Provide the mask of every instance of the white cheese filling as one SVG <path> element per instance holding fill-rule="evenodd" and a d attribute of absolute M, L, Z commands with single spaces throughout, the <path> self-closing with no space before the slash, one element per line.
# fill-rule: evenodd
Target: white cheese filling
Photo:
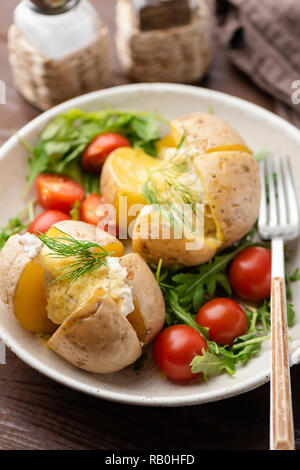
<path fill-rule="evenodd" d="M 132 292 L 127 282 L 127 269 L 121 266 L 118 259 L 114 257 L 107 257 L 106 259 L 108 270 L 108 284 L 110 293 L 113 298 L 119 299 L 120 305 L 119 305 L 121 313 L 125 316 L 129 314 L 134 311 L 134 306 Z"/>
<path fill-rule="evenodd" d="M 34 259 L 39 253 L 43 245 L 41 241 L 35 236 L 29 233 L 26 233 L 26 234 L 19 236 L 19 238 L 18 242 L 23 245 L 24 252 L 28 255 L 30 259 Z"/>

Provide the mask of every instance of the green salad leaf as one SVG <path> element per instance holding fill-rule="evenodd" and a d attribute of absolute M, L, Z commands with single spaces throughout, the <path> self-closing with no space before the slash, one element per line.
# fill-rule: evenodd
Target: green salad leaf
<path fill-rule="evenodd" d="M 116 132 L 125 136 L 130 142 L 133 147 L 142 149 L 152 156 L 156 156 L 155 142 L 160 138 L 158 124 L 161 119 L 156 114 L 138 111 L 113 110 L 109 109 L 97 112 L 85 112 L 78 109 L 74 109 L 56 117 L 48 124 L 42 133 L 38 142 L 35 147 L 31 149 L 31 154 L 28 161 L 30 170 L 27 179 L 27 189 L 33 183 L 39 173 L 46 172 L 62 174 L 70 177 L 84 186 L 86 179 L 86 175 L 80 164 L 81 155 L 93 138 L 102 133 L 109 132 Z"/>
<path fill-rule="evenodd" d="M 210 340 L 208 336 L 209 330 L 198 325 L 195 320 L 195 316 L 202 304 L 215 297 L 233 297 L 227 273 L 230 262 L 242 251 L 251 246 L 264 245 L 257 238 L 257 225 L 238 244 L 229 248 L 221 255 L 217 255 L 209 262 L 200 266 L 183 270 L 175 265 L 163 269 L 161 260 L 155 272 L 156 277 L 164 297 L 166 308 L 166 326 L 169 326 L 182 323 L 190 326 L 197 330 L 204 338 L 208 346 L 208 351 L 203 350 L 203 354 L 194 357 L 191 363 L 191 369 L 193 373 L 202 373 L 206 381 L 210 375 L 225 371 L 231 375 L 235 373 L 237 365 L 246 363 L 259 352 L 262 343 L 269 338 L 269 333 L 271 324 L 270 313 L 270 300 L 266 299 L 259 305 L 248 305 L 242 302 L 238 301 L 246 313 L 248 321 L 248 330 L 246 334 L 235 339 L 232 345 L 222 345 Z M 300 270 L 296 269 L 292 275 L 287 275 L 287 321 L 290 328 L 293 324 L 295 314 L 292 299 L 291 283 L 300 280 Z"/>
<path fill-rule="evenodd" d="M 192 373 L 203 373 L 204 379 L 207 380 L 208 376 L 219 372 L 223 370 L 227 372 L 231 375 L 233 375 L 235 371 L 224 359 L 215 354 L 210 352 L 203 349 L 202 351 L 202 355 L 195 356 L 190 364 Z"/>
<path fill-rule="evenodd" d="M 16 217 L 10 218 L 6 226 L 0 229 L 0 252 L 9 238 L 9 237 L 13 235 L 17 234 L 24 230 L 28 228 L 28 226 L 34 218 L 34 211 L 33 206 L 34 208 L 35 201 L 30 201 L 27 205 L 25 209 L 19 214 Z"/>

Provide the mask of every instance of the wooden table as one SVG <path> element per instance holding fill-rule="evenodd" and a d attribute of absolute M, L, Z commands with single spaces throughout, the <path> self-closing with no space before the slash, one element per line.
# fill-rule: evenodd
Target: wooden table
<path fill-rule="evenodd" d="M 7 364 L 0 367 L 0 449 L 96 449 L 111 450 L 136 449 L 163 450 L 190 449 L 205 450 L 228 449 L 235 450 L 246 449 L 253 450 L 268 449 L 269 407 L 269 384 L 262 386 L 255 390 L 231 399 L 205 405 L 183 408 L 141 408 L 113 403 L 87 396 L 64 387 L 39 374 L 21 361 L 12 353 L 7 351 Z M 0 13 L 0 79 L 5 81 L 7 88 L 7 105 L 0 107 L 0 144 L 9 138 L 14 130 L 18 129 L 38 115 L 38 111 L 23 101 L 13 86 L 7 55 L 7 47 L 6 36 L 17 0 L 1 0 Z M 215 50 L 213 63 L 209 75 L 198 85 L 230 93 L 256 103 L 277 113 L 298 125 L 297 119 L 293 113 L 256 88 L 246 77 L 231 66 L 226 59 L 226 52 L 219 47 Z M 296 446 L 300 450 L 300 403 L 296 401 L 300 393 L 300 367 L 296 366 L 291 369 L 292 390 L 294 401 L 294 409 Z M 112 35 L 114 31 L 113 16 L 114 0 L 93 0 L 109 27 Z M 123 77 L 114 54 L 114 84 L 128 83 L 127 78 Z"/>

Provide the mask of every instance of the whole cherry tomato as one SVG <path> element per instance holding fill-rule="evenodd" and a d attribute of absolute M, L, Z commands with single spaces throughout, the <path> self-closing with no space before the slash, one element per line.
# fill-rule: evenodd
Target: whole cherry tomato
<path fill-rule="evenodd" d="M 73 206 L 77 201 L 81 202 L 83 200 L 85 192 L 82 186 L 73 180 L 69 178 L 60 175 L 41 173 L 36 180 L 36 185 L 39 205 L 46 209 L 54 209 L 69 213 Z"/>
<path fill-rule="evenodd" d="M 217 298 L 207 302 L 201 307 L 196 316 L 196 321 L 200 326 L 209 328 L 209 337 L 211 340 L 223 345 L 231 345 L 236 338 L 246 333 L 248 328 L 248 322 L 246 314 L 236 301 L 226 298 Z"/>
<path fill-rule="evenodd" d="M 80 207 L 80 219 L 81 221 L 95 225 L 99 224 L 99 228 L 110 233 L 115 236 L 118 236 L 118 232 L 115 220 L 109 220 L 109 216 L 107 212 L 103 206 L 104 211 L 101 211 L 101 205 L 107 204 L 103 197 L 96 193 L 92 193 L 83 201 Z"/>
<path fill-rule="evenodd" d="M 233 290 L 242 299 L 252 301 L 258 301 L 270 297 L 271 285 L 271 252 L 269 249 L 262 247 L 250 247 L 241 252 L 232 262 L 229 268 L 229 280 Z"/>
<path fill-rule="evenodd" d="M 70 220 L 71 218 L 69 215 L 61 211 L 53 210 L 47 210 L 38 215 L 33 221 L 28 228 L 28 232 L 38 235 L 38 232 L 46 233 L 50 228 L 54 224 L 60 221 L 65 220 Z"/>
<path fill-rule="evenodd" d="M 85 170 L 88 171 L 99 173 L 104 162 L 110 153 L 118 148 L 123 147 L 130 147 L 131 145 L 129 141 L 123 136 L 119 134 L 115 133 L 103 133 L 94 138 L 84 151 L 82 158 L 82 165 Z"/>
<path fill-rule="evenodd" d="M 200 334 L 192 327 L 185 325 L 175 325 L 167 328 L 160 332 L 156 338 L 153 345 L 153 355 L 157 364 L 169 378 L 179 381 L 188 380 L 198 375 L 191 372 L 190 364 L 193 358 L 198 355 L 202 355 L 202 350 L 208 350 L 207 344 Z"/>

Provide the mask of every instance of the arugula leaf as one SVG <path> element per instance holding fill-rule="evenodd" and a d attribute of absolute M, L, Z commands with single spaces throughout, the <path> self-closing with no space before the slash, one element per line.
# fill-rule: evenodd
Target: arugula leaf
<path fill-rule="evenodd" d="M 300 280 L 300 271 L 298 267 L 291 276 L 286 273 L 285 279 L 286 281 L 286 293 L 287 301 L 290 301 L 292 298 L 292 292 L 291 285 L 292 283 Z"/>
<path fill-rule="evenodd" d="M 218 344 L 208 339 L 208 329 L 200 327 L 195 321 L 194 317 L 202 303 L 215 296 L 220 288 L 228 295 L 232 295 L 231 289 L 227 275 L 227 268 L 229 264 L 240 252 L 249 247 L 260 245 L 260 243 L 253 243 L 257 233 L 256 225 L 235 247 L 230 248 L 222 255 L 215 256 L 210 262 L 183 272 L 176 265 L 166 268 L 162 268 L 162 259 L 159 263 L 155 275 L 164 297 L 166 306 L 166 326 L 183 323 L 195 328 L 205 339 L 210 349 L 192 360 L 191 366 L 194 373 L 202 372 L 206 381 L 209 375 L 224 371 L 232 375 L 235 373 L 237 364 L 244 364 L 258 353 L 263 342 L 268 339 L 271 324 L 270 311 L 270 300 L 266 299 L 258 306 L 241 305 L 248 317 L 248 330 L 246 334 L 236 339 L 231 346 Z M 295 314 L 292 302 L 287 302 L 287 319 L 289 328 L 293 323 Z M 293 274 L 287 277 L 287 286 L 290 290 L 290 300 L 292 295 L 290 284 L 300 279 L 300 272 L 298 268 Z"/>
<path fill-rule="evenodd" d="M 147 142 L 152 141 L 159 139 L 159 134 L 156 119 L 154 113 L 149 113 L 148 115 L 133 117 L 131 123 L 132 128 L 136 133 L 139 138 L 143 141 Z"/>
<path fill-rule="evenodd" d="M 203 349 L 202 351 L 202 355 L 195 356 L 190 364 L 192 373 L 203 373 L 204 378 L 207 382 L 207 377 L 210 375 L 215 374 L 223 370 L 224 370 L 233 376 L 235 369 L 231 368 L 229 364 L 227 363 L 225 359 L 218 356 L 217 355 Z"/>
<path fill-rule="evenodd" d="M 300 271 L 299 266 L 294 272 L 292 275 L 288 276 L 290 281 L 291 282 L 295 282 L 300 280 Z"/>
<path fill-rule="evenodd" d="M 59 115 L 50 122 L 43 131 L 37 144 L 32 150 L 28 161 L 30 170 L 27 179 L 27 190 L 39 174 L 46 171 L 65 175 L 76 174 L 75 180 L 81 184 L 83 177 L 83 173 L 80 163 L 82 153 L 94 137 L 105 132 L 117 132 L 127 137 L 132 146 L 142 149 L 152 156 L 156 156 L 156 149 L 155 144 L 159 137 L 158 120 L 162 120 L 156 114 L 138 111 L 110 110 L 89 113 L 76 109 L 74 109 L 66 113 Z M 23 142 L 28 150 L 30 146 Z"/>
<path fill-rule="evenodd" d="M 211 340 L 206 340 L 209 348 L 209 353 L 202 351 L 203 356 L 195 356 L 191 364 L 193 373 L 203 372 L 205 380 L 210 375 L 224 370 L 232 375 L 234 374 L 238 363 L 244 364 L 257 354 L 259 352 L 262 342 L 269 339 L 269 335 L 261 334 L 260 329 L 258 324 L 260 317 L 258 310 L 252 307 L 251 310 L 246 311 L 249 323 L 249 328 L 246 334 L 235 339 L 231 346 L 222 346 Z"/>
<path fill-rule="evenodd" d="M 33 211 L 33 207 L 35 203 L 34 201 L 30 201 L 27 206 L 20 214 L 13 218 L 10 218 L 6 226 L 0 229 L 0 252 L 9 238 L 9 237 L 18 233 L 23 230 L 27 229 L 28 226 L 32 221 L 34 217 Z M 26 222 L 23 222 L 22 219 L 26 217 L 27 218 Z"/>
<path fill-rule="evenodd" d="M 30 172 L 26 178 L 27 183 L 26 190 L 27 191 L 38 175 L 38 174 L 46 171 L 47 170 L 50 158 L 45 150 L 43 140 L 37 144 L 37 146 L 33 149 L 32 153 L 28 159 L 29 169 L 30 167 Z"/>
<path fill-rule="evenodd" d="M 9 237 L 17 233 L 18 233 L 26 227 L 21 221 L 19 217 L 14 217 L 16 218 L 11 218 L 6 226 L 0 230 L 0 252 L 9 238 Z"/>
<path fill-rule="evenodd" d="M 192 272 L 186 272 L 174 275 L 171 279 L 175 285 L 175 290 L 179 297 L 181 305 L 192 307 L 195 312 L 199 309 L 204 300 L 206 295 L 211 298 L 215 293 L 218 286 L 220 286 L 225 290 L 228 295 L 231 295 L 231 288 L 226 274 L 226 270 L 230 262 L 242 251 L 251 245 L 249 243 L 245 243 L 234 250 L 222 255 L 217 255 L 208 263 L 201 265 Z"/>
<path fill-rule="evenodd" d="M 292 327 L 294 323 L 295 313 L 294 307 L 292 303 L 288 302 L 286 304 L 286 309 L 287 321 L 288 327 Z"/>

